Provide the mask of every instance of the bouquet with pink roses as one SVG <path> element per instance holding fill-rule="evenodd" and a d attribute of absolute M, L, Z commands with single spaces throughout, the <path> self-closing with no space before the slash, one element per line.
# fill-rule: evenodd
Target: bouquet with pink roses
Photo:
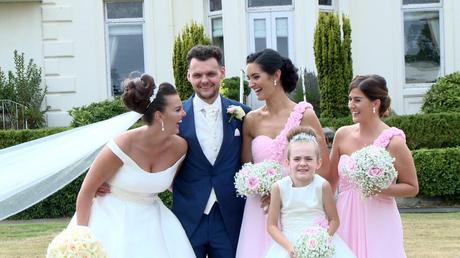
<path fill-rule="evenodd" d="M 335 248 L 332 241 L 332 238 L 327 231 L 328 227 L 328 222 L 325 218 L 321 218 L 315 223 L 310 227 L 306 229 L 296 242 L 294 246 L 294 253 L 296 258 L 325 258 L 332 257 L 335 253 Z"/>
<path fill-rule="evenodd" d="M 346 160 L 341 168 L 348 180 L 359 188 L 361 194 L 365 199 L 375 194 L 382 189 L 385 189 L 389 187 L 398 175 L 393 163 L 394 159 L 384 148 L 374 145 L 370 145 L 355 152 Z"/>
<path fill-rule="evenodd" d="M 264 196 L 269 194 L 271 189 L 272 184 L 282 178 L 282 167 L 278 162 L 270 160 L 266 160 L 255 164 L 249 163 L 244 164 L 241 169 L 235 175 L 235 187 L 237 191 L 237 195 L 243 197 L 258 195 Z"/>

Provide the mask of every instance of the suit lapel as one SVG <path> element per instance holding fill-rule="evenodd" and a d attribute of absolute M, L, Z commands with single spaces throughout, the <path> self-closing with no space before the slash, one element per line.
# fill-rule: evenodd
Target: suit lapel
<path fill-rule="evenodd" d="M 215 162 L 214 164 L 217 164 L 223 157 L 225 153 L 229 150 L 228 146 L 229 146 L 234 136 L 234 131 L 236 127 L 235 127 L 233 122 L 229 122 L 229 118 L 230 118 L 227 112 L 227 109 L 230 104 L 230 101 L 222 96 L 221 97 L 222 111 L 223 139 L 222 144 Z"/>

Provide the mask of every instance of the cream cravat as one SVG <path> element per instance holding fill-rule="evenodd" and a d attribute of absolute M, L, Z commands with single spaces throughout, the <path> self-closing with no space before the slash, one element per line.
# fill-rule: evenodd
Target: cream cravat
<path fill-rule="evenodd" d="M 216 128 L 216 125 L 215 125 L 217 121 L 218 113 L 219 112 L 217 108 L 213 106 L 206 106 L 208 107 L 202 109 L 204 113 L 207 122 L 211 129 L 212 128 Z M 217 200 L 215 193 L 214 188 L 212 188 L 211 191 L 209 198 L 204 211 L 204 214 L 208 215 L 211 210 L 213 206 L 213 205 Z M 210 160 L 210 164 L 214 164 L 215 160 Z M 213 151 L 217 151 L 216 149 Z"/>

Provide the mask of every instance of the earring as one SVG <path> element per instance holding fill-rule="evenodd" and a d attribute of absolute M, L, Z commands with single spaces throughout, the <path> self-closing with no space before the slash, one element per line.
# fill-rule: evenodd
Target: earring
<path fill-rule="evenodd" d="M 161 131 L 164 132 L 165 130 L 164 126 L 164 122 L 162 120 L 161 123 Z"/>
<path fill-rule="evenodd" d="M 277 86 L 277 81 L 275 79 L 273 82 L 274 86 Z"/>
<path fill-rule="evenodd" d="M 376 112 L 376 110 L 374 106 L 372 110 L 373 112 L 374 115 Z"/>

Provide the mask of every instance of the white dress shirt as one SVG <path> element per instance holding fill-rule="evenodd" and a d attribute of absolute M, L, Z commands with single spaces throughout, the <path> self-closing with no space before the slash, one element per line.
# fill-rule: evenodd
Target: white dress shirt
<path fill-rule="evenodd" d="M 213 104 L 208 104 L 197 96 L 193 98 L 195 127 L 198 140 L 205 156 L 213 166 L 221 147 L 223 139 L 223 130 L 221 97 L 219 95 Z M 203 212 L 208 215 L 213 205 L 217 200 L 214 189 L 212 188 L 207 204 Z"/>

